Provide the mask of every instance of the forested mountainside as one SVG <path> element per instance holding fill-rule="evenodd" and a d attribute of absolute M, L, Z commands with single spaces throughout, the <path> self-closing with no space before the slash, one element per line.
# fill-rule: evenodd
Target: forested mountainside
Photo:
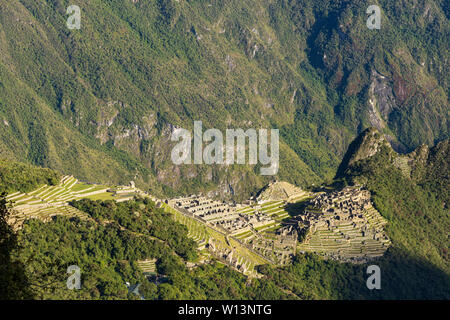
<path fill-rule="evenodd" d="M 0 2 L 0 153 L 2 157 L 43 166 L 93 182 L 123 183 L 133 180 L 153 193 L 168 195 L 217 189 L 221 196 L 246 196 L 262 187 L 271 177 L 260 177 L 258 166 L 174 166 L 170 160 L 170 136 L 176 126 L 192 130 L 194 120 L 202 120 L 204 128 L 279 128 L 281 133 L 279 178 L 303 186 L 332 179 L 349 142 L 367 126 L 376 126 L 398 151 L 408 152 L 422 144 L 432 145 L 448 136 L 448 2 L 436 0 L 375 1 L 382 9 L 381 30 L 368 30 L 366 9 L 374 1 L 286 0 L 227 0 L 221 1 L 185 0 L 109 0 L 70 1 L 62 0 L 9 0 Z M 68 30 L 66 8 L 74 3 L 82 9 L 81 30 Z"/>
<path fill-rule="evenodd" d="M 0 194 L 4 192 L 8 193 L 21 192 L 28 192 L 35 189 L 44 184 L 55 185 L 59 182 L 59 177 L 58 173 L 51 169 L 38 167 L 28 164 L 12 161 L 0 160 Z"/>

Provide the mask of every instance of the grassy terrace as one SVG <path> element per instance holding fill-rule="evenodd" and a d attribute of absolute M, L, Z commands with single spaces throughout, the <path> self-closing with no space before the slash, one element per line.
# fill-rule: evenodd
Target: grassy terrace
<path fill-rule="evenodd" d="M 145 260 L 137 261 L 137 263 L 140 268 L 143 272 L 145 274 L 156 274 L 156 259 L 151 259 L 149 260 Z"/>
<path fill-rule="evenodd" d="M 271 223 L 261 226 L 255 228 L 255 230 L 259 231 L 264 230 L 270 228 L 274 228 L 276 225 L 278 228 L 279 224 L 279 223 L 274 222 L 272 223 Z"/>
<path fill-rule="evenodd" d="M 251 231 L 245 231 L 247 232 L 240 233 L 235 235 L 234 237 L 238 239 L 244 239 L 248 237 L 253 235 L 253 232 Z"/>
<path fill-rule="evenodd" d="M 83 183 L 78 183 L 72 187 L 71 190 L 73 192 L 79 192 L 84 191 L 88 189 L 91 189 L 93 186 L 89 184 Z"/>
<path fill-rule="evenodd" d="M 311 236 L 310 240 L 302 243 L 297 246 L 298 251 L 306 251 L 313 252 L 324 255 L 335 254 L 339 251 L 340 256 L 348 259 L 365 256 L 368 257 L 375 257 L 382 256 L 391 241 L 383 239 L 377 240 L 363 235 L 360 230 L 356 229 L 350 224 L 338 226 L 334 231 L 328 230 L 324 227 L 319 229 Z M 376 229 L 382 227 L 386 222 L 382 216 L 372 207 L 363 213 L 367 219 L 370 227 Z M 350 239 L 346 239 L 345 236 L 350 236 Z"/>
<path fill-rule="evenodd" d="M 274 220 L 280 221 L 286 217 L 290 216 L 284 208 L 286 204 L 282 201 L 270 201 L 258 206 L 260 205 L 253 205 L 242 208 L 239 210 L 237 210 L 237 213 L 250 214 L 255 214 L 258 212 L 260 212 L 264 214 L 271 215 L 276 219 Z"/>
<path fill-rule="evenodd" d="M 286 219 L 291 217 L 286 208 L 289 205 L 301 203 L 311 198 L 311 194 L 304 194 L 294 198 L 290 199 L 290 203 L 288 204 L 284 201 L 269 201 L 264 203 L 260 205 L 256 204 L 244 207 L 236 211 L 239 213 L 248 214 L 254 214 L 258 212 L 268 215 L 276 221 L 262 226 L 258 226 L 258 227 L 254 229 L 265 237 L 271 237 L 271 233 L 277 230 L 281 226 L 281 222 Z M 234 237 L 242 241 L 247 241 L 254 237 L 255 235 L 254 231 L 249 231 L 242 233 L 238 234 Z"/>
<path fill-rule="evenodd" d="M 117 200 L 118 197 L 114 197 L 112 193 L 105 192 L 105 193 L 96 194 L 94 195 L 88 196 L 86 197 L 92 200 L 103 200 L 101 201 L 110 200 Z"/>
<path fill-rule="evenodd" d="M 135 194 L 132 189 L 126 191 L 128 192 L 115 195 L 111 192 L 107 192 L 108 187 L 104 185 L 97 185 L 77 182 L 79 181 L 72 176 L 64 176 L 58 185 L 54 186 L 44 185 L 28 193 L 22 193 L 16 192 L 7 196 L 7 200 L 11 201 L 14 212 L 12 218 L 20 224 L 27 219 L 32 218 L 37 218 L 47 222 L 54 215 L 78 216 L 86 218 L 85 214 L 68 205 L 71 200 L 77 199 L 88 198 L 94 200 L 114 200 L 118 201 L 130 198 Z"/>

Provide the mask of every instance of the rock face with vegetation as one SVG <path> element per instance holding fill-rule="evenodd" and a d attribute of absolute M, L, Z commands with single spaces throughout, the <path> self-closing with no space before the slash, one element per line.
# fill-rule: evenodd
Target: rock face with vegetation
<path fill-rule="evenodd" d="M 349 142 L 366 127 L 375 125 L 398 150 L 410 151 L 421 144 L 431 145 L 448 136 L 448 70 L 447 46 L 448 14 L 444 0 L 395 1 L 381 0 L 377 2 L 382 10 L 381 30 L 369 30 L 366 26 L 368 1 L 328 0 L 262 1 L 258 0 L 194 1 L 159 0 L 155 1 L 114 1 L 94 0 L 82 4 L 81 30 L 70 30 L 66 27 L 68 0 L 11 0 L 0 3 L 0 153 L 2 157 L 49 167 L 94 183 L 126 183 L 131 180 L 154 193 L 170 195 L 216 189 L 221 197 L 245 197 L 268 183 L 255 166 L 174 166 L 170 160 L 171 134 L 176 126 L 192 130 L 193 120 L 202 120 L 205 128 L 279 128 L 281 134 L 279 179 L 303 187 L 331 180 Z"/>

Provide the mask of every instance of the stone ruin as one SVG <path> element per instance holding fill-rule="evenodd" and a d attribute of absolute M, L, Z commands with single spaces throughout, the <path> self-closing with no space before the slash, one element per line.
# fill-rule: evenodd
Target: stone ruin
<path fill-rule="evenodd" d="M 311 200 L 304 213 L 295 217 L 294 223 L 299 231 L 307 234 L 299 247 L 301 251 L 311 251 L 335 259 L 356 262 L 363 262 L 382 255 L 390 244 L 389 240 L 383 228 L 387 222 L 373 206 L 370 197 L 370 192 L 360 187 L 347 187 L 341 190 L 329 193 L 323 193 Z"/>
<path fill-rule="evenodd" d="M 249 269 L 250 263 L 245 260 L 245 258 L 235 253 L 233 249 L 221 247 L 219 243 L 213 239 L 209 239 L 208 243 L 206 246 L 211 253 L 213 255 L 221 261 L 226 264 L 230 266 L 243 273 L 247 273 Z"/>
<path fill-rule="evenodd" d="M 209 199 L 205 197 L 201 196 L 196 196 L 194 195 L 187 198 L 179 198 L 170 200 L 169 204 L 185 210 L 192 215 L 200 218 L 206 221 L 214 220 L 224 218 L 236 217 L 239 215 L 235 214 L 236 209 L 229 204 L 225 202 L 221 202 Z"/>
<path fill-rule="evenodd" d="M 289 201 L 307 194 L 307 192 L 303 191 L 298 187 L 287 182 L 281 181 L 273 181 L 263 188 L 257 196 L 256 199 L 257 203 L 263 203 L 269 201 L 277 201 L 282 200 L 290 202 Z"/>
<path fill-rule="evenodd" d="M 231 204 L 224 202 L 215 201 L 202 196 L 193 195 L 186 198 L 178 198 L 170 200 L 169 204 L 177 207 L 190 215 L 195 217 L 230 234 L 236 234 L 248 231 L 255 228 L 275 222 L 270 216 L 257 212 L 254 214 L 244 214 L 236 212 L 237 208 L 236 204 Z"/>
<path fill-rule="evenodd" d="M 250 248 L 267 259 L 273 261 L 271 262 L 277 265 L 285 265 L 291 262 L 292 259 L 295 254 L 296 250 L 298 236 L 297 231 L 293 226 L 288 226 L 280 229 L 276 232 L 274 238 L 269 238 L 258 235 L 253 239 L 250 240 L 249 243 Z"/>
<path fill-rule="evenodd" d="M 262 204 L 254 204 L 251 211 L 236 212 L 245 206 L 212 200 L 200 195 L 192 195 L 188 197 L 171 199 L 167 203 L 176 208 L 181 212 L 197 219 L 224 234 L 231 236 L 236 236 L 236 240 L 263 258 L 277 264 L 284 264 L 288 263 L 295 252 L 297 241 L 297 231 L 293 228 L 284 229 L 275 235 L 271 235 L 268 240 L 265 235 L 261 234 L 260 230 L 266 230 L 265 226 L 275 225 L 276 221 L 272 215 L 267 213 L 263 212 Z M 293 199 L 299 196 L 304 196 L 305 192 L 294 186 L 287 183 L 277 182 L 275 184 L 271 184 L 264 190 L 273 194 L 272 190 L 279 189 L 283 191 L 279 196 L 286 200 Z M 216 256 L 229 255 L 229 252 L 219 252 L 214 251 Z M 214 246 L 208 243 L 207 247 L 213 250 Z M 244 234 L 246 238 L 240 238 Z"/>

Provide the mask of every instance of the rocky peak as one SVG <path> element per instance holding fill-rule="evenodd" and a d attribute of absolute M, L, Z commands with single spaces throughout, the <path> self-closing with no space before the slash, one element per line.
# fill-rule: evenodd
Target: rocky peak
<path fill-rule="evenodd" d="M 346 168 L 347 168 L 356 162 L 373 156 L 380 151 L 383 146 L 387 146 L 388 148 L 392 149 L 389 143 L 386 139 L 383 134 L 373 127 L 370 127 L 365 130 L 350 144 L 348 149 L 338 170 L 337 177 L 343 174 Z"/>

